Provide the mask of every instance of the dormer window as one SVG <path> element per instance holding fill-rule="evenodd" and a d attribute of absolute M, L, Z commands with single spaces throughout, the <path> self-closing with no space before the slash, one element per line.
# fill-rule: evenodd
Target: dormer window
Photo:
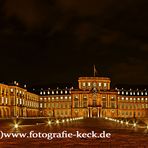
<path fill-rule="evenodd" d="M 88 82 L 88 86 L 90 86 L 90 82 Z"/>
<path fill-rule="evenodd" d="M 86 85 L 86 83 L 84 82 L 82 84 L 84 88 Z"/>

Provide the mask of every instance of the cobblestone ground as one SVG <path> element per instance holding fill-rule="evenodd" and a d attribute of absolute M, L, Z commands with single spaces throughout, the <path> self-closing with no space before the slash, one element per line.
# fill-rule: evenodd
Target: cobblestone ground
<path fill-rule="evenodd" d="M 25 126 L 25 125 L 19 128 L 19 132 L 26 132 L 28 133 L 33 130 L 35 132 L 43 132 L 47 133 L 67 131 L 68 132 L 75 133 L 76 131 L 83 132 L 87 133 L 93 131 L 100 133 L 103 131 L 111 133 L 111 138 L 100 139 L 94 138 L 74 138 L 56 139 L 49 140 L 41 138 L 34 139 L 32 138 L 4 138 L 0 140 L 0 148 L 23 147 L 30 147 L 35 148 L 33 147 L 39 148 L 43 147 L 60 148 L 77 148 L 81 147 L 88 148 L 121 148 L 148 148 L 148 138 L 147 129 L 142 129 L 138 128 L 128 127 L 115 122 L 103 119 L 83 119 L 81 120 L 75 121 L 67 123 L 61 123 L 57 125 L 54 125 L 48 126 L 45 124 L 36 125 L 32 126 Z M 0 131 L 7 132 L 13 132 L 13 129 L 12 129 L 1 127 Z"/>

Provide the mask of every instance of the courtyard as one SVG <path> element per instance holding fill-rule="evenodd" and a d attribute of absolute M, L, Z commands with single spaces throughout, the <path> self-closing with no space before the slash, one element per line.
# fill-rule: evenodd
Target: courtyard
<path fill-rule="evenodd" d="M 82 118 L 75 120 L 60 120 L 52 123 L 52 122 L 47 121 L 39 123 L 34 123 L 31 125 L 18 125 L 18 127 L 14 128 L 12 123 L 6 126 L 5 125 L 1 126 L 1 130 L 2 132 L 11 133 L 30 133 L 31 130 L 35 133 L 61 133 L 66 130 L 66 133 L 76 133 L 77 130 L 80 133 L 89 133 L 93 131 L 97 133 L 101 133 L 104 131 L 105 133 L 109 133 L 111 134 L 110 138 L 98 138 L 94 137 L 90 138 L 86 138 L 79 136 L 80 137 L 64 138 L 54 138 L 50 140 L 44 137 L 33 137 L 29 138 L 27 137 L 23 138 L 17 137 L 19 138 L 4 138 L 0 139 L 0 147 L 4 148 L 7 147 L 50 147 L 55 148 L 70 147 L 79 148 L 83 147 L 87 148 L 91 147 L 95 148 L 117 148 L 121 147 L 132 148 L 147 148 L 148 146 L 148 131 L 146 127 L 140 127 L 136 126 L 128 125 L 125 123 L 115 121 L 107 119 L 101 118 L 91 118 L 81 119 Z"/>

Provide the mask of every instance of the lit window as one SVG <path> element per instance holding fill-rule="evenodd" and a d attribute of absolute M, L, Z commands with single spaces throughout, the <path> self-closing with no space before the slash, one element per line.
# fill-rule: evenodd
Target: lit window
<path fill-rule="evenodd" d="M 144 99 L 147 100 L 147 98 Z"/>
<path fill-rule="evenodd" d="M 48 93 L 49 94 L 50 94 L 49 90 Z"/>
<path fill-rule="evenodd" d="M 99 81 L 99 85 L 101 88 L 101 83 Z"/>
<path fill-rule="evenodd" d="M 12 87 L 10 91 L 13 92 L 13 91 Z"/>
<path fill-rule="evenodd" d="M 104 87 L 108 86 L 106 85 L 108 84 L 104 83 Z"/>
<path fill-rule="evenodd" d="M 139 92 L 137 92 L 137 95 L 139 95 Z"/>
<path fill-rule="evenodd" d="M 120 91 L 118 91 L 118 94 L 120 94 Z"/>
<path fill-rule="evenodd" d="M 5 100 L 6 105 L 8 102 L 7 97 Z"/>
<path fill-rule="evenodd" d="M 128 100 L 128 97 L 126 97 L 126 100 Z"/>
<path fill-rule="evenodd" d="M 128 95 L 128 92 L 126 92 L 126 95 Z"/>
<path fill-rule="evenodd" d="M 124 93 L 124 91 L 122 91 L 122 96 Z"/>
<path fill-rule="evenodd" d="M 58 91 L 56 91 L 56 94 L 58 94 Z"/>
<path fill-rule="evenodd" d="M 88 82 L 88 86 L 90 86 L 90 82 Z"/>
<path fill-rule="evenodd" d="M 65 90 L 65 94 L 67 94 L 67 90 Z"/>
<path fill-rule="evenodd" d="M 130 95 L 132 95 L 132 92 L 130 92 Z"/>
<path fill-rule="evenodd" d="M 22 104 L 22 100 L 20 98 L 20 104 Z"/>
<path fill-rule="evenodd" d="M 124 100 L 124 97 L 122 97 L 122 100 Z"/>
<path fill-rule="evenodd" d="M 132 100 L 132 98 L 129 99 Z"/>
<path fill-rule="evenodd" d="M 145 95 L 147 95 L 147 92 L 145 92 Z"/>
<path fill-rule="evenodd" d="M 46 98 L 43 99 L 46 101 Z"/>
<path fill-rule="evenodd" d="M 141 98 L 142 102 L 144 99 L 145 98 Z"/>
<path fill-rule="evenodd" d="M 61 89 L 61 94 L 63 94 L 63 91 Z"/>
<path fill-rule="evenodd" d="M 42 92 L 40 92 L 40 95 L 42 95 Z"/>
<path fill-rule="evenodd" d="M 58 100 L 58 97 L 55 98 Z"/>
<path fill-rule="evenodd" d="M 137 98 L 134 98 L 134 102 L 136 99 Z"/>
<path fill-rule="evenodd" d="M 84 88 L 86 85 L 86 83 L 84 82 L 82 84 Z"/>
<path fill-rule="evenodd" d="M 39 99 L 42 100 L 42 98 Z"/>
<path fill-rule="evenodd" d="M 139 101 L 140 99 L 141 98 L 136 99 Z"/>
<path fill-rule="evenodd" d="M 52 94 L 54 94 L 54 91 L 52 91 Z"/>
<path fill-rule="evenodd" d="M 63 99 L 62 95 L 60 98 Z"/>
<path fill-rule="evenodd" d="M 48 97 L 48 100 L 50 100 L 50 97 Z"/>
<path fill-rule="evenodd" d="M 67 96 L 65 96 L 65 99 L 67 99 Z"/>
<path fill-rule="evenodd" d="M 52 97 L 52 100 L 54 100 L 54 97 Z"/>
<path fill-rule="evenodd" d="M 40 103 L 40 108 L 42 108 L 42 103 Z"/>
<path fill-rule="evenodd" d="M 143 92 L 141 92 L 141 95 L 143 95 Z"/>
<path fill-rule="evenodd" d="M 21 95 L 21 90 L 20 93 Z"/>
<path fill-rule="evenodd" d="M 43 93 L 45 96 L 45 91 Z"/>
<path fill-rule="evenodd" d="M 135 95 L 135 92 L 133 92 L 133 95 Z"/>
<path fill-rule="evenodd" d="M 71 96 L 69 96 L 69 99 L 71 99 Z"/>

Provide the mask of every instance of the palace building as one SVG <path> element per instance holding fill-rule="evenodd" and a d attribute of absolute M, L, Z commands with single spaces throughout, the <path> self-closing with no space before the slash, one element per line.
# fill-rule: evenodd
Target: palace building
<path fill-rule="evenodd" d="M 17 85 L 12 85 L 0 84 L 0 118 L 13 117 L 45 117 L 54 118 L 77 117 L 83 117 L 90 118 L 97 117 L 95 118 L 105 117 L 109 117 L 116 118 L 120 117 L 125 118 L 130 118 L 137 117 L 142 118 L 148 116 L 148 92 L 145 88 L 144 90 L 132 89 L 126 90 L 122 88 L 120 89 L 117 88 L 113 89 L 110 88 L 111 79 L 107 77 L 99 77 L 93 76 L 95 77 L 79 77 L 78 82 L 78 88 L 72 88 L 74 87 L 62 89 L 59 88 L 55 89 L 42 89 L 39 93 L 35 93 L 30 92 L 25 88 L 20 87 Z"/>

